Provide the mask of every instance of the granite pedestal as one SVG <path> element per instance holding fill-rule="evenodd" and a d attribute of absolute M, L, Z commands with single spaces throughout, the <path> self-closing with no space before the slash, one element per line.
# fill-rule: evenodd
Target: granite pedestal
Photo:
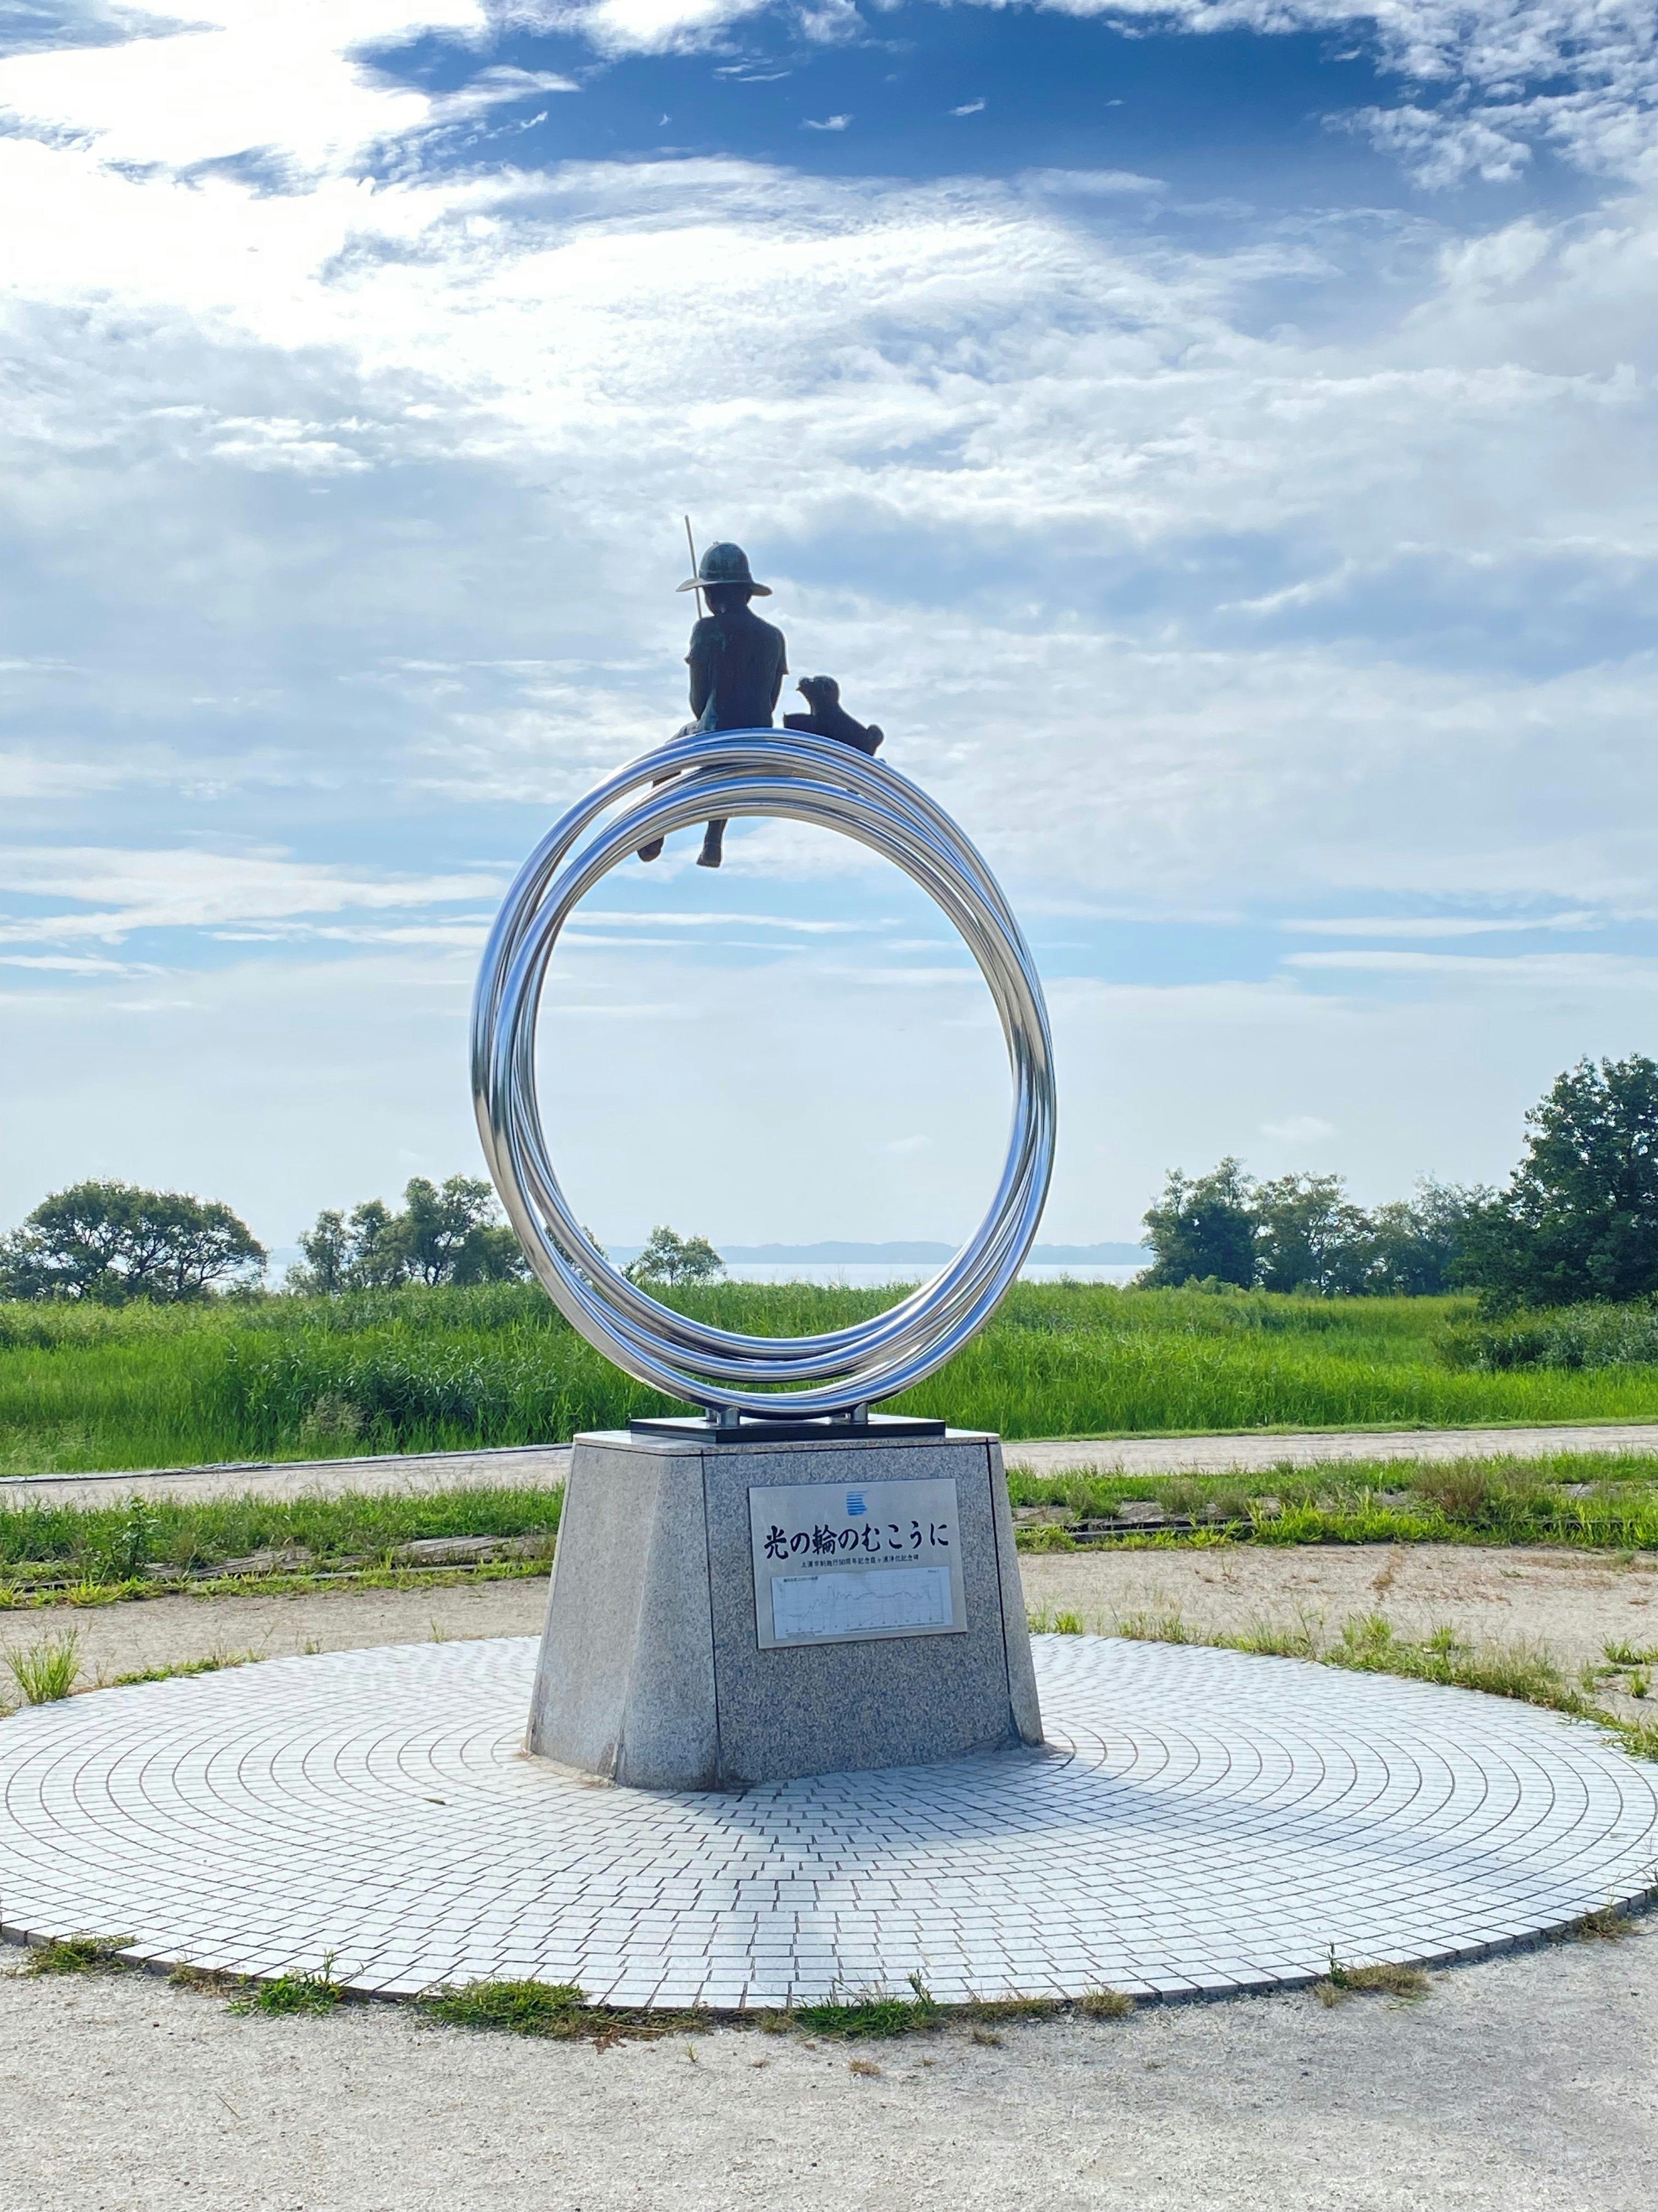
<path fill-rule="evenodd" d="M 999 1439 L 986 1434 L 950 1431 L 943 1438 L 814 1439 L 809 1443 L 683 1441 L 613 1431 L 576 1438 L 526 1740 L 530 1752 L 623 1785 L 665 1790 L 716 1790 L 817 1773 L 915 1765 L 1042 1740 L 1042 1726 Z"/>

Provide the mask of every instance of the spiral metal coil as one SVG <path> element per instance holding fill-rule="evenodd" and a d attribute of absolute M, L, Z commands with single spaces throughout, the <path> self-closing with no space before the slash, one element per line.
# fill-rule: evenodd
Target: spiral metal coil
<path fill-rule="evenodd" d="M 987 866 L 951 819 L 908 779 L 851 747 L 800 732 L 771 729 L 683 736 L 619 769 L 563 815 L 519 872 L 493 929 L 482 963 L 472 1012 L 472 1079 L 479 1131 L 493 1180 L 531 1267 L 560 1310 L 586 1339 L 636 1380 L 711 1411 L 780 1419 L 850 1413 L 906 1389 L 949 1360 L 984 1324 L 1017 1273 L 1040 1221 L 1052 1168 L 1056 1118 L 1051 1041 L 1040 982 L 1017 922 Z M 940 1273 L 890 1310 L 847 1328 L 797 1339 L 768 1339 L 715 1328 L 665 1309 L 613 1267 L 587 1238 L 562 1193 L 543 1132 L 536 1083 L 537 1017 L 548 966 L 563 927 L 582 896 L 648 842 L 714 817 L 785 817 L 839 832 L 884 854 L 925 890 L 954 925 L 983 974 L 1002 1021 L 1015 1095 L 1007 1152 L 993 1202 L 980 1227 Z"/>

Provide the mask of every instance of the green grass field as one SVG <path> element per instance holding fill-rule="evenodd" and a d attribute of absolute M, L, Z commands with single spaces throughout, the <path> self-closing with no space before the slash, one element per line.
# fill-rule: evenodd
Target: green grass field
<path fill-rule="evenodd" d="M 467 1290 L 402 1290 L 325 1301 L 269 1297 L 191 1308 L 0 1306 L 0 1475 L 551 1442 L 671 1405 L 623 1376 L 575 1335 L 535 1285 L 492 1285 Z M 1658 1363 L 1472 1369 L 1466 1364 L 1469 1305 L 1458 1300 L 1330 1300 L 1121 1291 L 1108 1285 L 1018 1285 L 990 1326 L 955 1362 L 894 1406 L 1018 1437 L 1386 1425 L 1428 1426 L 1658 1418 Z M 678 1295 L 683 1308 L 728 1328 L 779 1335 L 823 1329 L 879 1310 L 900 1292 L 793 1285 L 724 1285 Z"/>

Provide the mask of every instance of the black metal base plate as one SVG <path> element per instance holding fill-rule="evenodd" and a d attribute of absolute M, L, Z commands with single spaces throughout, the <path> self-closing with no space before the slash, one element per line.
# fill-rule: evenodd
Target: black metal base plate
<path fill-rule="evenodd" d="M 942 1420 L 873 1414 L 861 1423 L 823 1418 L 773 1420 L 744 1417 L 737 1426 L 722 1426 L 703 1417 L 636 1418 L 629 1422 L 629 1434 L 726 1444 L 836 1441 L 873 1443 L 897 1437 L 942 1438 L 947 1431 Z"/>

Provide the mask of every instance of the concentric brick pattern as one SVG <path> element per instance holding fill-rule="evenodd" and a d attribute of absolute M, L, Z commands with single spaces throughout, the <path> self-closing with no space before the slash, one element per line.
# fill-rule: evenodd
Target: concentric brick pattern
<path fill-rule="evenodd" d="M 535 1975 L 617 2003 L 771 2005 L 921 1976 L 938 1997 L 1081 1993 L 1101 1984 L 1171 1997 L 1283 1985 L 1343 1960 L 1442 1961 L 1514 1943 L 1648 1890 L 1658 1856 L 1658 1777 L 1582 1723 L 1474 1694 L 1224 1652 L 1073 1637 L 1035 1639 L 1048 1749 L 770 1784 L 733 1796 L 665 1796 L 594 1787 L 519 1754 L 536 1644 L 519 1640 L 351 1651 L 100 1693 L 20 1714 L 0 1725 L 0 1923 L 11 1936 L 86 1931 L 130 1938 L 134 1955 L 263 1975 L 333 1957 L 341 1979 L 367 1991 L 412 1991 L 438 1980 Z"/>

